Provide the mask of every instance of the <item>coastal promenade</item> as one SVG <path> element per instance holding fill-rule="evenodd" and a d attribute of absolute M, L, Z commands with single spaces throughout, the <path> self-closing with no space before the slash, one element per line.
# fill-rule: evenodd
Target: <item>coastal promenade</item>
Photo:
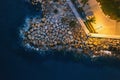
<path fill-rule="evenodd" d="M 75 8 L 75 7 L 71 1 L 72 0 L 67 0 L 67 2 L 72 10 L 75 16 L 81 25 L 84 30 L 86 34 L 87 35 L 91 37 L 102 38 L 109 38 L 116 39 L 120 39 L 120 33 L 119 29 L 120 27 L 120 22 L 116 22 L 115 20 L 111 20 L 108 16 L 105 15 L 100 7 L 100 6 L 97 2 L 96 0 L 89 0 L 88 3 L 91 11 L 92 10 L 94 14 L 96 20 L 94 24 L 93 22 L 92 24 L 94 28 L 97 33 L 89 33 L 91 32 L 87 29 L 85 23 L 84 25 L 84 20 L 82 20 L 82 19 Z M 79 4 L 82 5 L 81 0 L 78 0 Z"/>
<path fill-rule="evenodd" d="M 97 37 L 108 38 L 120 39 L 120 30 L 119 32 L 120 28 L 120 22 L 118 22 L 115 20 L 110 19 L 108 15 L 105 15 L 101 8 L 101 5 L 95 0 L 89 0 L 88 3 L 90 7 L 90 10 L 93 11 L 94 15 L 96 20 L 94 24 L 93 22 L 92 24 L 94 28 L 97 32 L 99 34 L 95 34 L 91 33 L 92 38 L 93 37 Z"/>

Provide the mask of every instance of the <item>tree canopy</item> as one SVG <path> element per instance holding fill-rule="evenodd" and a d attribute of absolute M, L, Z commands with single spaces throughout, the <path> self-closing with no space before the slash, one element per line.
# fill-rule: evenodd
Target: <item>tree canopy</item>
<path fill-rule="evenodd" d="M 120 0 L 98 0 L 96 1 L 100 2 L 102 9 L 105 14 L 110 16 L 110 18 L 115 20 L 120 21 Z"/>

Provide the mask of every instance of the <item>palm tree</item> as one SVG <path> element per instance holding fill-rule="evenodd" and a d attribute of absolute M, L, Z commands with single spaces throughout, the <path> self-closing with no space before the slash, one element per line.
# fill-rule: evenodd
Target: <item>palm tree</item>
<path fill-rule="evenodd" d="M 87 20 L 88 22 L 95 23 L 96 20 L 95 17 L 93 17 Z"/>
<path fill-rule="evenodd" d="M 58 10 L 56 9 L 55 8 L 53 12 L 56 14 L 58 13 Z"/>
<path fill-rule="evenodd" d="M 71 27 L 75 27 L 76 25 L 76 21 L 70 21 L 69 26 Z"/>
<path fill-rule="evenodd" d="M 82 1 L 83 5 L 82 7 L 86 6 L 84 5 L 89 1 L 87 0 L 82 0 L 81 3 Z"/>
<path fill-rule="evenodd" d="M 75 3 L 76 0 L 70 0 L 74 3 Z"/>

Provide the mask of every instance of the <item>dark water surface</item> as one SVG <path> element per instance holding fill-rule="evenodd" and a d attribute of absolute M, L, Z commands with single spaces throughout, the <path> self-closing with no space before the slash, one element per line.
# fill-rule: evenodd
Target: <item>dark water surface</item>
<path fill-rule="evenodd" d="M 80 61 L 76 61 L 76 59 L 72 57 L 70 56 L 72 55 L 67 55 L 65 56 L 57 54 L 55 55 L 51 55 L 43 56 L 39 55 L 35 52 L 26 51 L 23 47 L 20 46 L 19 31 L 20 26 L 25 23 L 24 22 L 25 18 L 27 15 L 31 15 L 31 13 L 26 6 L 25 2 L 22 0 L 4 0 L 0 2 L 0 47 L 0 80 L 120 80 L 120 61 L 109 59 L 104 59 L 106 60 L 101 59 L 98 61 L 94 62 L 90 61 L 90 59 L 85 57 L 81 57 Z M 59 52 L 55 52 L 53 53 L 57 53 Z"/>

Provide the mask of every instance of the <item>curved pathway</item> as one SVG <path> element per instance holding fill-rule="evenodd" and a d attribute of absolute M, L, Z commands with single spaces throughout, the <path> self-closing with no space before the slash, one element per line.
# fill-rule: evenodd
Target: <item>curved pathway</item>
<path fill-rule="evenodd" d="M 113 35 L 116 35 L 116 21 L 115 20 L 111 20 L 108 16 L 105 15 L 100 7 L 100 6 L 97 2 L 96 0 L 90 0 L 88 1 L 90 8 L 91 6 L 91 9 L 93 12 L 95 16 L 96 20 L 96 24 L 92 24 L 94 25 L 94 27 L 99 34 Z M 101 27 L 101 28 L 98 27 L 102 26 Z M 119 35 L 120 35 L 120 34 L 119 33 Z"/>

